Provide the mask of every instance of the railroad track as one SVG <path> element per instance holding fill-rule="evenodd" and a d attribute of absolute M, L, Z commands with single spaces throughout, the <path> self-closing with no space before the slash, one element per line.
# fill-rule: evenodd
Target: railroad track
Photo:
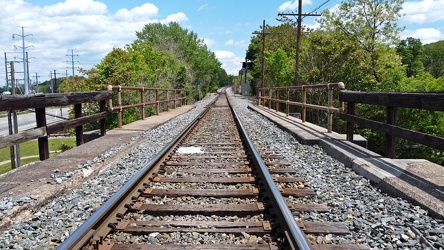
<path fill-rule="evenodd" d="M 298 177 L 296 171 L 276 152 L 257 152 L 237 119 L 237 115 L 232 113 L 225 95 L 221 94 L 213 104 L 172 142 L 157 155 L 62 244 L 58 249 L 305 249 L 369 249 L 363 246 L 350 244 L 346 245 L 316 244 L 308 239 L 316 239 L 309 235 L 324 234 L 350 234 L 346 225 L 341 223 L 313 222 L 296 222 L 292 213 L 300 213 L 313 211 L 328 212 L 328 207 L 320 204 L 287 203 L 283 197 L 302 197 L 315 194 L 314 190 L 308 188 L 304 180 Z"/>

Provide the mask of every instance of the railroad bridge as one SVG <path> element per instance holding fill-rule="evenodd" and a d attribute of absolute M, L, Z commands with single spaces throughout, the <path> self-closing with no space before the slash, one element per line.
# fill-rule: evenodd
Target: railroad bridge
<path fill-rule="evenodd" d="M 40 157 L 42 161 L 20 167 L 0 176 L 0 198 L 18 201 L 19 205 L 11 208 L 2 218 L 0 225 L 3 231 L 8 230 L 17 220 L 31 218 L 37 209 L 57 200 L 57 197 L 68 194 L 84 183 L 98 177 L 109 165 L 118 164 L 119 160 L 129 155 L 140 143 L 146 133 L 161 126 L 182 115 L 196 109 L 196 105 L 186 105 L 186 98 L 178 89 L 152 89 L 115 86 L 110 86 L 107 91 L 87 93 L 54 94 L 19 97 L 4 96 L 0 97 L 0 111 L 35 108 L 37 128 L 0 139 L 0 147 L 10 147 L 21 142 L 34 139 L 39 141 Z M 395 138 L 399 137 L 442 150 L 444 149 L 444 139 L 395 126 L 397 108 L 410 108 L 439 111 L 444 111 L 444 95 L 432 93 L 370 93 L 346 91 L 341 83 L 336 84 L 316 85 L 260 89 L 259 97 L 248 97 L 248 109 L 272 122 L 276 126 L 292 135 L 303 145 L 316 145 L 333 158 L 367 179 L 380 190 L 394 197 L 399 197 L 421 207 L 437 220 L 444 219 L 444 198 L 442 187 L 444 183 L 442 167 L 423 159 L 395 159 Z M 47 136 L 68 128 L 75 128 L 78 146 L 50 159 L 47 143 Z M 367 149 L 365 137 L 354 134 L 354 126 L 362 126 L 386 134 L 386 154 L 382 156 Z M 45 124 L 45 107 L 73 104 L 76 118 L 57 124 Z M 379 105 L 387 110 L 387 120 L 383 122 L 370 120 L 355 115 L 355 106 L 360 104 Z M 145 112 L 141 112 L 141 119 L 135 122 L 123 125 L 122 120 L 123 110 L 129 108 L 144 109 L 152 105 L 156 115 L 145 117 Z M 306 122 L 305 111 L 310 108 L 320 110 L 328 114 L 328 123 L 320 126 Z M 84 144 L 83 125 L 97 120 L 100 124 L 99 137 Z M 306 92 L 314 89 L 325 91 L 326 106 L 306 102 Z M 118 113 L 119 121 L 119 128 L 106 131 L 105 110 L 108 101 L 108 109 Z M 142 93 L 138 104 L 122 105 L 120 93 L 124 91 L 136 91 Z M 332 130 L 332 118 L 335 113 L 341 119 L 347 122 L 347 134 L 338 134 Z M 99 112 L 82 118 L 82 104 L 96 102 Z M 228 90 L 226 95 L 235 100 L 245 100 L 245 97 L 235 94 Z M 294 107 L 300 107 L 302 111 L 299 118 L 292 116 L 291 111 Z M 298 101 L 292 101 L 290 95 L 296 91 L 301 93 L 302 98 Z M 144 100 L 145 91 L 152 91 L 153 100 Z M 113 105 L 111 97 L 113 90 L 118 102 Z M 215 98 L 216 94 L 211 94 L 204 99 Z"/>

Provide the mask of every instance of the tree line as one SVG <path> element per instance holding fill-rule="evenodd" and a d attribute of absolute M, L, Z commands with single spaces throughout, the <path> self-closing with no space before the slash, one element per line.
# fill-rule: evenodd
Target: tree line
<path fill-rule="evenodd" d="M 444 41 L 423 45 L 418 38 L 399 39 L 403 28 L 398 26 L 398 20 L 401 16 L 403 0 L 345 0 L 336 11 L 325 10 L 318 20 L 320 25 L 317 29 L 303 28 L 300 56 L 299 84 L 307 84 L 344 82 L 347 90 L 383 92 L 387 91 L 406 92 L 444 92 Z M 252 62 L 247 78 L 254 95 L 261 84 L 262 70 L 261 65 L 264 60 L 265 87 L 286 86 L 295 85 L 296 21 L 288 18 L 281 18 L 282 24 L 275 26 L 265 26 L 265 40 L 262 33 L 252 37 L 245 58 Z M 398 126 L 444 137 L 444 117 L 442 112 L 425 112 L 405 109 L 398 112 Z M 400 147 L 397 157 L 406 158 L 424 158 L 443 164 L 444 156 L 442 152 L 400 140 L 396 142 Z M 384 136 L 359 127 L 357 132 L 369 139 L 369 148 L 383 154 Z M 385 122 L 385 111 L 377 107 L 358 105 L 357 114 L 375 120 Z M 317 111 L 310 111 L 306 118 L 317 124 L 325 124 L 326 116 Z M 335 130 L 344 133 L 345 127 L 342 121 L 335 119 Z M 321 102 L 326 102 L 313 94 L 311 98 Z M 264 56 L 262 57 L 262 41 L 265 42 Z"/>
<path fill-rule="evenodd" d="M 232 79 L 221 66 L 214 53 L 209 50 L 203 40 L 199 38 L 197 34 L 181 27 L 178 23 L 172 22 L 168 24 L 153 23 L 145 25 L 141 31 L 136 32 L 136 40 L 122 48 L 115 48 L 105 56 L 101 62 L 91 69 L 80 71 L 85 77 L 80 77 L 65 79 L 60 87 L 63 92 L 81 92 L 105 90 L 107 85 L 113 85 L 161 88 L 171 88 L 184 89 L 186 93 L 187 103 L 192 103 L 209 92 L 214 92 L 222 86 L 230 84 Z M 123 115 L 123 125 L 137 120 L 140 116 L 141 109 L 125 109 Z M 140 99 L 140 95 L 128 91 L 122 93 L 122 105 L 137 103 Z M 111 128 L 117 127 L 117 113 L 109 112 L 107 116 L 107 126 Z M 99 108 L 92 104 L 84 108 L 84 112 L 96 112 Z M 154 109 L 147 108 L 147 116 L 155 113 Z M 196 82 L 201 83 L 197 86 Z"/>

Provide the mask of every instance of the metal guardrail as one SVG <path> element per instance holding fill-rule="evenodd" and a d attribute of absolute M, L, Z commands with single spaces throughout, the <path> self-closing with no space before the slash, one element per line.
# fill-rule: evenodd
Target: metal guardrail
<path fill-rule="evenodd" d="M 116 86 L 108 85 L 107 89 L 110 91 L 117 91 L 117 106 L 113 106 L 112 99 L 109 100 L 108 108 L 112 111 L 117 110 L 118 112 L 118 125 L 120 129 L 122 127 L 123 111 L 125 109 L 137 108 L 141 108 L 141 120 L 145 120 L 145 106 L 155 106 L 157 116 L 160 112 L 160 104 L 165 103 L 166 105 L 166 111 L 168 111 L 172 101 L 174 104 L 174 108 L 176 108 L 178 104 L 183 105 L 186 98 L 186 94 L 182 89 L 162 88 L 147 88 L 143 87 L 121 86 Z M 138 91 L 140 96 L 140 101 L 139 103 L 123 105 L 122 102 L 122 92 L 125 91 Z M 155 100 L 145 100 L 145 97 L 148 96 L 148 91 L 152 91 L 155 98 Z M 170 98 L 169 92 L 173 92 L 173 98 Z"/>
<path fill-rule="evenodd" d="M 321 84 L 294 86 L 274 87 L 266 88 L 259 88 L 259 105 L 266 107 L 268 101 L 268 108 L 272 108 L 274 102 L 275 111 L 279 111 L 279 104 L 285 104 L 286 106 L 285 111 L 288 117 L 290 110 L 290 106 L 302 107 L 301 118 L 302 122 L 306 121 L 307 108 L 324 111 L 327 112 L 328 118 L 327 125 L 328 129 L 328 133 L 332 133 L 333 113 L 340 113 L 343 109 L 343 102 L 339 101 L 338 107 L 334 107 L 333 104 L 334 97 L 333 94 L 333 90 L 336 89 L 342 90 L 345 89 L 345 84 L 341 82 L 337 83 Z M 307 103 L 307 90 L 312 90 L 314 89 L 323 89 L 327 90 L 326 94 L 326 98 L 328 103 L 327 106 L 323 106 L 309 103 Z M 302 96 L 302 100 L 299 102 L 290 100 L 290 92 L 301 92 Z M 285 94 L 286 100 L 280 99 L 279 100 L 281 91 L 285 91 L 286 95 Z"/>

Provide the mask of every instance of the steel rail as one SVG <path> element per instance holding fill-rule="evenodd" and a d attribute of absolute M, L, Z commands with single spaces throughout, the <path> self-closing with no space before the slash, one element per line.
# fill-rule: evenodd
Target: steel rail
<path fill-rule="evenodd" d="M 284 222 L 282 226 L 283 226 L 286 232 L 289 242 L 290 246 L 294 249 L 304 250 L 308 250 L 312 249 L 305 235 L 301 230 L 296 222 L 283 197 L 277 187 L 260 155 L 256 149 L 253 143 L 249 137 L 238 116 L 236 112 L 232 106 L 227 95 L 228 102 L 236 121 L 241 131 L 239 132 L 244 139 L 248 148 L 253 155 L 253 160 L 260 171 L 258 171 L 261 177 L 268 192 L 272 195 L 271 200 L 277 208 L 278 216 L 281 222 Z"/>
<path fill-rule="evenodd" d="M 207 106 L 194 120 L 175 137 L 139 171 L 120 189 L 101 206 L 73 233 L 57 248 L 61 250 L 74 249 L 79 249 L 90 240 L 95 230 L 106 218 L 106 217 L 120 205 L 121 201 L 125 200 L 127 197 L 143 179 L 165 156 L 168 152 L 172 150 L 177 143 L 191 130 L 206 113 L 217 98 L 217 96 L 214 101 Z"/>

